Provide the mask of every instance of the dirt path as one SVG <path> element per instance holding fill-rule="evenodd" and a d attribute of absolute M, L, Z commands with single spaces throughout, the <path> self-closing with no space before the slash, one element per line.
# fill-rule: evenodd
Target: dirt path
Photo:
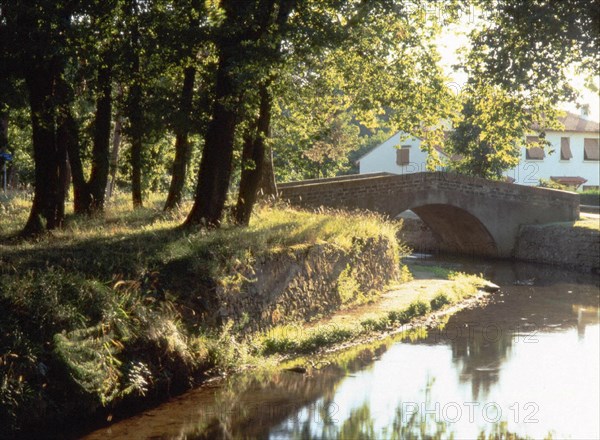
<path fill-rule="evenodd" d="M 422 300 L 428 303 L 442 288 L 451 286 L 453 281 L 429 278 L 431 279 L 417 279 L 397 286 L 393 289 L 381 294 L 375 302 L 357 306 L 347 309 L 341 310 L 329 316 L 308 324 L 305 328 L 311 328 L 326 325 L 336 325 L 345 324 L 357 320 L 361 321 L 365 319 L 380 317 L 390 311 L 396 311 L 404 309 L 410 305 L 410 303 L 416 300 Z"/>
<path fill-rule="evenodd" d="M 440 277 L 423 266 L 414 265 L 409 268 L 414 278 L 412 281 L 407 282 L 394 286 L 387 291 L 383 293 L 373 302 L 356 306 L 346 309 L 340 310 L 333 314 L 313 322 L 306 325 L 305 328 L 309 329 L 325 325 L 341 325 L 372 318 L 375 319 L 384 315 L 391 311 L 398 311 L 407 308 L 413 301 L 420 300 L 424 301 L 428 303 L 442 290 L 449 290 L 454 282 Z"/>

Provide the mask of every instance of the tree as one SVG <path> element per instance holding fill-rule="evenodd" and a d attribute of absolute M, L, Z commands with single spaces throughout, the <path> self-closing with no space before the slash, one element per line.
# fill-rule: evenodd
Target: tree
<path fill-rule="evenodd" d="M 191 157 L 191 146 L 188 139 L 190 114 L 191 114 L 194 85 L 196 70 L 194 66 L 189 66 L 184 69 L 184 76 L 181 94 L 181 98 L 179 110 L 181 119 L 180 123 L 176 129 L 175 154 L 175 158 L 172 165 L 172 176 L 168 194 L 164 209 L 165 211 L 173 209 L 180 204 L 187 170 Z"/>
<path fill-rule="evenodd" d="M 526 133 L 536 129 L 541 140 L 540 146 L 545 146 L 544 135 L 547 129 L 559 128 L 557 105 L 561 102 L 577 100 L 577 92 L 569 82 L 569 72 L 576 71 L 595 75 L 600 57 L 598 49 L 600 40 L 600 15 L 596 6 L 587 1 L 569 0 L 558 2 L 543 0 L 503 0 L 499 1 L 479 0 L 477 4 L 482 8 L 486 16 L 482 25 L 471 33 L 472 46 L 462 66 L 470 76 L 463 94 L 463 110 L 451 137 L 450 152 L 463 158 L 451 166 L 459 172 L 490 178 L 501 178 L 502 172 L 517 165 L 521 146 Z"/>
<path fill-rule="evenodd" d="M 224 16 L 222 24 L 216 32 L 215 43 L 218 54 L 218 63 L 216 75 L 215 98 L 211 119 L 206 133 L 194 204 L 185 224 L 189 226 L 204 224 L 211 226 L 218 226 L 221 220 L 232 173 L 235 133 L 240 120 L 240 110 L 244 86 L 259 82 L 276 62 L 272 57 L 274 45 L 281 41 L 287 20 L 295 2 L 294 0 L 260 0 L 240 3 L 233 0 L 222 0 L 221 5 Z"/>
<path fill-rule="evenodd" d="M 418 8 L 412 9 L 395 6 L 370 9 L 367 19 L 355 20 L 345 30 L 345 37 L 331 47 L 313 51 L 305 51 L 289 60 L 278 88 L 277 111 L 274 112 L 273 141 L 278 177 L 285 180 L 333 176 L 349 169 L 348 156 L 362 144 L 357 132 L 358 128 L 363 136 L 383 128 L 413 133 L 425 139 L 424 146 L 430 150 L 441 135 L 439 130 L 426 130 L 453 113 L 455 101 L 445 86 L 446 80 L 438 64 L 439 57 L 433 45 L 433 39 L 439 29 L 438 22 L 431 20 Z"/>
<path fill-rule="evenodd" d="M 483 25 L 471 33 L 472 49 L 468 55 L 465 66 L 471 77 L 496 84 L 507 90 L 524 95 L 543 94 L 548 100 L 572 99 L 576 96 L 568 77 L 569 69 L 596 74 L 600 59 L 600 18 L 598 1 L 566 0 L 558 2 L 550 0 L 475 0 L 484 13 Z"/>
<path fill-rule="evenodd" d="M 72 18 L 76 12 L 77 2 L 57 1 L 48 1 L 38 2 L 34 5 L 24 1 L 2 1 L 0 5 L 3 40 L 2 54 L 9 67 L 9 75 L 25 80 L 31 114 L 33 149 L 35 164 L 35 185 L 34 198 L 29 218 L 23 230 L 23 234 L 30 235 L 39 233 L 45 229 L 50 230 L 61 226 L 64 218 L 65 187 L 64 182 L 67 165 L 66 145 L 60 141 L 60 133 L 67 119 L 62 111 L 69 97 L 62 84 L 69 55 L 69 39 L 72 35 Z"/>
<path fill-rule="evenodd" d="M 507 94 L 497 87 L 478 85 L 469 85 L 462 93 L 463 101 L 461 115 L 457 120 L 454 131 L 450 135 L 448 148 L 454 159 L 450 164 L 451 169 L 459 173 L 490 179 L 500 179 L 503 171 L 515 167 L 518 163 L 520 155 L 518 146 L 522 143 L 522 115 L 526 114 L 521 107 L 521 103 L 517 102 Z"/>
<path fill-rule="evenodd" d="M 413 55 L 423 33 L 417 26 L 427 21 L 421 10 L 414 14 L 401 3 L 389 1 L 367 2 L 363 1 L 345 2 L 331 0 L 316 2 L 250 2 L 234 11 L 224 2 L 224 18 L 221 37 L 216 41 L 219 52 L 219 67 L 217 73 L 216 101 L 212 119 L 206 137 L 194 207 L 187 220 L 186 225 L 206 224 L 216 226 L 220 223 L 229 182 L 236 129 L 242 116 L 253 113 L 247 109 L 249 102 L 257 103 L 264 100 L 248 98 L 266 82 L 280 83 L 286 60 L 298 67 L 291 77 L 299 79 L 300 87 L 289 87 L 290 93 L 294 93 L 307 83 L 314 83 L 311 74 L 325 82 L 335 82 L 327 76 L 333 73 L 341 81 L 347 81 L 341 91 L 330 89 L 333 102 L 341 96 L 340 113 L 351 107 L 363 122 L 375 121 L 377 116 L 385 113 L 384 104 L 398 104 L 398 111 L 393 113 L 392 120 L 408 122 L 420 128 L 417 118 L 406 118 L 402 111 L 406 106 L 401 103 L 415 91 L 430 91 L 430 95 L 443 96 L 445 92 L 439 69 L 435 67 L 436 55 L 430 42 L 423 40 L 417 61 Z M 433 99 L 411 99 L 412 110 L 424 110 L 421 118 L 427 118 L 447 107 L 446 100 L 435 103 Z M 243 173 L 262 173 L 260 168 L 265 162 L 263 155 L 242 154 L 245 158 L 256 157 L 243 166 Z M 244 194 L 239 201 L 237 212 L 247 211 L 248 207 L 241 207 L 242 203 L 252 202 L 255 192 L 253 188 L 244 188 L 247 181 L 253 185 L 260 179 L 246 179 L 239 191 Z M 399 72 L 403 73 L 404 83 L 399 92 L 386 81 Z M 325 60 L 338 65 L 329 71 L 317 68 Z M 264 143 L 244 142 L 247 151 Z M 412 73 L 417 71 L 425 75 L 418 81 L 412 81 Z M 396 41 L 404 42 L 404 51 L 396 50 Z M 408 16 L 419 20 L 416 24 L 409 23 Z M 389 19 L 399 15 L 403 20 Z M 392 51 L 395 57 L 388 57 Z"/>
<path fill-rule="evenodd" d="M 141 6 L 137 0 L 129 0 L 126 5 L 126 20 L 129 30 L 125 52 L 127 61 L 128 74 L 130 83 L 126 106 L 126 112 L 129 123 L 126 130 L 131 146 L 131 175 L 132 201 L 134 208 L 142 207 L 143 203 L 142 188 L 142 153 L 144 133 L 143 94 L 143 85 L 144 79 L 141 67 L 141 38 L 140 34 Z"/>
<path fill-rule="evenodd" d="M 261 84 L 259 93 L 260 97 L 259 114 L 255 122 L 250 126 L 245 135 L 242 156 L 242 169 L 237 203 L 234 210 L 234 219 L 237 224 L 244 225 L 248 225 L 254 204 L 257 196 L 257 192 L 264 174 L 263 171 L 264 164 L 267 159 L 266 154 L 267 150 L 266 145 L 269 135 L 272 101 L 271 92 L 268 84 Z"/>
<path fill-rule="evenodd" d="M 181 82 L 181 92 L 178 98 L 178 102 L 173 112 L 176 116 L 170 124 L 175 134 L 175 157 L 172 164 L 171 177 L 167 199 L 163 210 L 171 210 L 180 204 L 185 183 L 187 171 L 192 155 L 192 146 L 189 139 L 190 132 L 203 132 L 202 115 L 207 114 L 206 109 L 196 109 L 197 117 L 192 117 L 195 85 L 198 76 L 206 86 L 206 71 L 207 65 L 210 61 L 209 50 L 207 46 L 209 35 L 211 18 L 202 2 L 195 0 L 181 0 L 176 2 L 177 7 L 173 12 L 169 11 L 161 21 L 165 29 L 164 33 L 176 36 L 170 39 L 167 56 L 171 59 L 170 63 L 183 71 L 183 78 Z"/>
<path fill-rule="evenodd" d="M 67 121 L 64 128 L 63 139 L 67 146 L 74 191 L 74 211 L 78 214 L 90 214 L 103 212 L 109 172 L 109 156 L 113 99 L 112 94 L 118 42 L 115 25 L 119 16 L 119 4 L 117 0 L 100 2 L 89 2 L 86 9 L 78 16 L 77 37 L 72 43 L 78 46 L 79 59 L 72 60 L 76 74 L 69 84 L 63 82 L 63 87 L 69 89 L 69 93 L 74 93 L 72 82 L 76 82 L 77 78 L 91 84 L 91 97 L 86 97 L 84 93 L 80 93 L 80 100 L 89 99 L 95 108 L 91 129 L 92 133 L 91 140 L 92 146 L 91 169 L 88 180 L 85 176 L 83 156 L 86 149 L 80 134 L 82 125 L 68 103 L 64 109 Z"/>

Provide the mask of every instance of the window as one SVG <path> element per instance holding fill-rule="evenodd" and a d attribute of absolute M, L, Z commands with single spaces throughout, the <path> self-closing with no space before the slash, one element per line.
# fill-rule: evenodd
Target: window
<path fill-rule="evenodd" d="M 562 137 L 561 140 L 561 152 L 560 159 L 563 160 L 569 160 L 573 157 L 572 154 L 570 147 L 570 138 L 568 137 Z"/>
<path fill-rule="evenodd" d="M 599 143 L 598 139 L 588 138 L 584 138 L 584 160 L 592 161 L 596 161 L 600 160 L 600 154 Z"/>
<path fill-rule="evenodd" d="M 526 160 L 543 160 L 545 154 L 542 148 L 538 146 L 526 147 Z M 527 144 L 538 144 L 540 139 L 536 136 L 527 136 L 526 141 Z"/>
<path fill-rule="evenodd" d="M 410 153 L 410 146 L 401 146 L 401 148 L 397 149 L 397 154 L 396 161 L 397 165 L 403 166 L 404 165 L 408 165 L 410 160 L 409 151 Z"/>

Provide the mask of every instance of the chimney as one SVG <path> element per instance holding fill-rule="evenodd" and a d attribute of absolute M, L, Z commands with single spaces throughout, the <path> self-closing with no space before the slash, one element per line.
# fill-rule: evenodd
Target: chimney
<path fill-rule="evenodd" d="M 580 116 L 581 118 L 586 120 L 590 120 L 590 111 L 589 104 L 585 104 L 581 106 L 580 111 Z"/>

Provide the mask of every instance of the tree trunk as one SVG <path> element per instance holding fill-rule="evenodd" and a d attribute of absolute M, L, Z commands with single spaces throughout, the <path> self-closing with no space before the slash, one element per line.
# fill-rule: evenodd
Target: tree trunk
<path fill-rule="evenodd" d="M 186 173 L 191 157 L 191 148 L 188 138 L 193 95 L 194 83 L 196 71 L 194 67 L 187 67 L 184 72 L 184 77 L 179 110 L 179 117 L 177 121 L 176 128 L 175 157 L 172 168 L 172 176 L 167 200 L 163 209 L 166 211 L 173 209 L 180 204 L 186 177 Z"/>
<path fill-rule="evenodd" d="M 0 103 L 0 151 L 5 151 L 8 147 L 8 124 L 9 112 L 7 107 L 2 108 L 4 104 Z"/>
<path fill-rule="evenodd" d="M 26 236 L 41 233 L 44 228 L 42 218 L 46 221 L 45 228 L 51 230 L 61 226 L 64 218 L 64 200 L 65 192 L 60 183 L 65 171 L 66 149 L 63 144 L 57 142 L 56 122 L 57 108 L 54 93 L 55 80 L 58 76 L 50 65 L 49 67 L 38 67 L 29 71 L 26 79 L 29 95 L 32 123 L 32 134 L 35 168 L 35 183 L 34 198 L 29 218 L 22 232 Z"/>
<path fill-rule="evenodd" d="M 119 110 L 117 109 L 115 116 L 114 130 L 113 135 L 109 163 L 109 170 L 110 178 L 107 185 L 106 198 L 110 199 L 112 196 L 116 182 L 116 178 L 118 167 L 118 162 L 121 142 L 122 134 L 122 118 Z M 123 96 L 123 89 L 120 84 L 117 88 L 117 97 L 118 101 L 121 101 Z"/>
<path fill-rule="evenodd" d="M 121 115 L 117 113 L 115 117 L 114 129 L 112 143 L 112 147 L 110 155 L 110 178 L 107 186 L 106 199 L 110 199 L 112 196 L 116 182 L 116 178 L 122 133 L 122 124 Z"/>
<path fill-rule="evenodd" d="M 129 92 L 128 107 L 129 131 L 129 135 L 131 147 L 132 187 L 132 202 L 135 209 L 143 206 L 142 189 L 142 159 L 143 137 L 143 118 L 142 101 L 143 95 L 140 62 L 140 35 L 139 24 L 136 18 L 139 12 L 137 2 L 133 0 L 130 3 L 130 12 L 134 18 L 131 25 L 130 45 L 131 69 L 131 84 Z"/>
<path fill-rule="evenodd" d="M 136 83 L 131 86 L 131 104 L 129 114 L 130 130 L 132 178 L 132 200 L 134 208 L 143 207 L 141 174 L 142 164 L 142 156 L 141 158 L 143 144 L 142 137 L 143 124 L 142 120 L 141 97 L 141 86 L 136 79 Z"/>
<path fill-rule="evenodd" d="M 237 203 L 234 212 L 234 219 L 237 224 L 244 225 L 248 225 L 261 180 L 265 161 L 265 146 L 269 131 L 272 101 L 267 84 L 260 85 L 259 93 L 260 97 L 259 114 L 255 125 L 248 134 L 244 147 L 242 155 L 242 169 L 240 185 Z"/>
<path fill-rule="evenodd" d="M 85 180 L 81 157 L 78 126 L 69 108 L 63 110 L 62 122 L 59 126 L 59 142 L 65 145 L 68 152 L 68 162 L 74 189 L 74 211 L 78 214 L 91 214 L 102 211 L 104 207 L 104 198 L 109 166 L 109 149 L 111 110 L 112 105 L 111 90 L 111 68 L 106 64 L 98 70 L 97 100 L 94 127 L 94 137 L 92 155 L 92 167 L 89 181 Z M 69 87 L 63 83 L 64 88 Z"/>
<path fill-rule="evenodd" d="M 219 226 L 223 212 L 232 169 L 232 162 L 234 146 L 234 135 L 237 124 L 237 106 L 234 100 L 237 95 L 229 67 L 231 60 L 227 50 L 223 49 L 221 54 L 217 71 L 215 101 L 211 119 L 205 137 L 205 143 L 201 160 L 197 187 L 193 207 L 185 222 L 186 226 L 204 225 L 209 226 Z"/>
<path fill-rule="evenodd" d="M 77 214 L 87 214 L 91 205 L 91 195 L 87 187 L 80 153 L 79 132 L 77 124 L 71 112 L 66 111 L 58 128 L 58 138 L 60 143 L 66 146 L 71 175 L 71 179 L 73 183 L 74 201 L 74 212 Z"/>
<path fill-rule="evenodd" d="M 105 64 L 98 70 L 98 84 L 94 132 L 94 140 L 92 156 L 92 167 L 89 181 L 87 185 L 91 201 L 90 212 L 99 212 L 104 209 L 105 193 L 109 171 L 109 153 L 111 124 L 112 102 L 112 70 L 108 58 L 111 54 L 106 54 L 103 60 Z"/>
<path fill-rule="evenodd" d="M 61 185 L 63 186 L 65 194 L 65 199 L 68 203 L 69 199 L 69 190 L 71 186 L 72 180 L 72 176 L 68 151 L 68 147 L 66 147 L 66 151 L 65 166 L 64 172 L 62 176 L 62 181 Z"/>
<path fill-rule="evenodd" d="M 277 197 L 277 187 L 274 173 L 273 158 L 273 154 L 272 147 L 267 144 L 265 154 L 265 161 L 263 167 L 260 185 L 259 186 L 259 194 L 269 197 Z"/>
<path fill-rule="evenodd" d="M 8 144 L 8 108 L 2 103 L 0 103 L 0 153 L 7 152 Z M 8 178 L 8 173 L 5 175 L 3 171 L 5 165 L 8 169 L 8 165 L 4 159 L 0 158 L 0 188 L 8 187 L 8 182 L 3 179 Z"/>

